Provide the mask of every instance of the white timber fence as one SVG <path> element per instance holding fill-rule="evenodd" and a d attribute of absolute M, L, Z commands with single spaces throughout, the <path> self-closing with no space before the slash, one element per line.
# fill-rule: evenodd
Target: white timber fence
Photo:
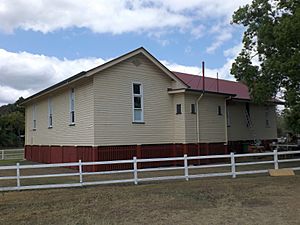
<path fill-rule="evenodd" d="M 11 160 L 24 159 L 24 150 L 23 148 L 21 149 L 0 149 L 0 160 Z"/>
<path fill-rule="evenodd" d="M 238 175 L 268 173 L 268 169 L 240 171 L 236 169 L 239 168 L 237 167 L 264 164 L 271 164 L 271 169 L 279 169 L 279 163 L 296 162 L 300 162 L 300 157 L 298 157 L 279 159 L 279 156 L 300 154 L 300 150 L 279 152 L 275 150 L 272 152 L 260 153 L 238 154 L 233 153 L 222 155 L 194 156 L 189 156 L 185 155 L 182 157 L 159 158 L 139 159 L 135 157 L 130 160 L 102 161 L 96 162 L 82 162 L 80 159 L 79 162 L 73 163 L 42 164 L 30 165 L 21 165 L 18 163 L 12 166 L 0 166 L 0 173 L 9 170 L 16 170 L 16 176 L 0 176 L 0 180 L 16 180 L 16 186 L 0 187 L 0 191 L 4 191 L 52 188 L 76 187 L 105 184 L 128 183 L 133 183 L 137 185 L 139 182 L 151 181 L 184 179 L 188 181 L 190 179 L 207 177 L 230 176 L 235 179 Z M 78 176 L 77 183 L 49 184 L 33 185 L 22 185 L 22 180 L 27 179 L 41 178 L 62 177 L 69 177 L 72 176 Z M 78 167 L 78 170 L 70 173 L 66 173 L 30 175 L 22 175 L 21 171 L 27 169 L 54 168 L 60 168 L 63 167 Z M 94 172 L 83 172 L 83 166 L 102 165 L 113 165 L 115 164 L 132 164 L 133 169 L 127 170 L 118 170 Z M 84 181 L 84 176 L 95 175 L 120 174 L 124 173 L 131 173 L 133 178 L 127 179 L 122 179 L 94 181 Z M 170 167 L 148 168 L 139 168 L 138 163 L 156 162 L 160 162 L 163 161 L 182 161 L 184 166 Z M 144 172 L 165 171 L 169 171 L 171 170 L 182 170 L 182 175 L 150 177 L 143 178 L 138 175 Z M 195 165 L 189 165 L 189 160 L 204 160 L 206 159 L 227 159 L 228 163 L 217 164 Z M 229 168 L 229 172 L 221 172 L 190 174 L 190 171 L 194 169 L 213 168 L 219 168 L 221 167 L 225 167 Z M 267 157 L 268 155 L 270 160 L 266 161 L 257 161 L 237 162 L 237 159 L 256 157 Z M 289 168 L 295 170 L 300 170 L 300 163 L 295 167 Z"/>

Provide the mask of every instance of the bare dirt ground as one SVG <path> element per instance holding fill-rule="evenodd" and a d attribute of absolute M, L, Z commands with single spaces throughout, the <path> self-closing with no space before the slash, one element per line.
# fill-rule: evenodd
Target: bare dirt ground
<path fill-rule="evenodd" d="M 300 174 L 298 171 L 294 177 L 270 177 L 265 174 L 246 176 L 240 176 L 234 180 L 229 177 L 196 179 L 188 181 L 174 181 L 143 183 L 138 185 L 124 184 L 78 188 L 39 190 L 12 192 L 0 192 L 0 225 L 21 224 L 62 225 L 75 224 L 80 225 L 85 224 L 89 225 L 96 224 L 102 225 L 107 224 L 185 224 L 202 224 L 206 225 L 219 224 L 268 224 L 273 225 L 300 224 Z"/>

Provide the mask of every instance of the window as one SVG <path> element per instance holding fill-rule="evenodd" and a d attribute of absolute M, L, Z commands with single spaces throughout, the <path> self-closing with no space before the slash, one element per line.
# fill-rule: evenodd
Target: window
<path fill-rule="evenodd" d="M 177 104 L 176 107 L 176 114 L 182 114 L 181 108 L 181 104 Z"/>
<path fill-rule="evenodd" d="M 252 126 L 251 123 L 250 108 L 250 104 L 248 103 L 245 104 L 246 114 L 245 113 L 246 117 L 246 123 L 247 121 L 246 125 L 247 127 L 251 127 Z"/>
<path fill-rule="evenodd" d="M 53 122 L 53 112 L 52 103 L 52 99 L 50 98 L 48 98 L 48 128 L 52 128 Z"/>
<path fill-rule="evenodd" d="M 266 107 L 265 114 L 265 127 L 268 128 L 270 127 L 269 114 L 269 109 L 270 108 Z"/>
<path fill-rule="evenodd" d="M 36 119 L 36 106 L 34 103 L 33 108 L 32 114 L 33 112 L 32 116 L 32 120 L 33 124 L 32 123 L 33 129 L 34 130 L 36 130 L 36 124 L 37 126 Z"/>
<path fill-rule="evenodd" d="M 222 115 L 222 113 L 221 106 L 218 106 L 218 115 Z"/>
<path fill-rule="evenodd" d="M 228 106 L 226 112 L 227 116 L 226 114 L 227 118 L 227 127 L 230 127 L 231 125 L 230 114 L 229 113 Z"/>
<path fill-rule="evenodd" d="M 73 87 L 70 92 L 70 123 L 71 125 L 75 124 L 75 92 Z"/>
<path fill-rule="evenodd" d="M 196 111 L 195 104 L 191 104 L 191 112 L 192 114 L 196 114 Z"/>
<path fill-rule="evenodd" d="M 132 99 L 133 103 L 133 122 L 144 122 L 143 107 L 143 88 L 141 83 L 133 83 L 132 88 L 133 95 Z"/>

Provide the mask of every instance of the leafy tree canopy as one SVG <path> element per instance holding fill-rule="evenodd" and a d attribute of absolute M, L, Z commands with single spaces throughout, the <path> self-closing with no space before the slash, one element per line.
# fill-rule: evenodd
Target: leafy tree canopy
<path fill-rule="evenodd" d="M 8 147 L 15 147 L 22 146 L 23 144 L 23 140 L 22 135 L 24 135 L 25 125 L 25 117 L 24 108 L 20 106 L 20 103 L 24 100 L 21 96 L 21 98 L 13 104 L 11 104 L 5 105 L 0 107 L 0 146 L 1 148 Z"/>
<path fill-rule="evenodd" d="M 286 112 L 287 123 L 293 126 L 291 128 L 295 133 L 300 133 L 300 0 L 253 0 L 252 3 L 240 8 L 234 12 L 233 19 L 233 23 L 243 25 L 246 29 L 243 36 L 243 48 L 233 64 L 230 72 L 239 80 L 247 84 L 250 90 L 251 95 L 255 102 L 262 103 L 270 98 L 274 98 L 279 91 L 283 92 L 286 105 Z"/>

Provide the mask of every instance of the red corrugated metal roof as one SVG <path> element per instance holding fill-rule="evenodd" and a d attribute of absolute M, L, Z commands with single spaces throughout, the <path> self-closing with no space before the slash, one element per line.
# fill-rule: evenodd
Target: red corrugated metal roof
<path fill-rule="evenodd" d="M 221 79 L 217 80 L 216 78 L 205 77 L 205 90 L 207 91 L 224 93 L 229 94 L 233 94 L 237 95 L 233 98 L 236 98 L 250 100 L 250 97 L 248 87 L 244 84 L 240 82 L 230 81 Z M 173 70 L 173 72 L 176 76 L 187 84 L 192 89 L 199 90 L 203 90 L 203 85 L 202 76 L 183 73 L 179 72 L 174 72 Z M 219 89 L 218 91 L 217 84 L 218 82 L 219 84 Z"/>

